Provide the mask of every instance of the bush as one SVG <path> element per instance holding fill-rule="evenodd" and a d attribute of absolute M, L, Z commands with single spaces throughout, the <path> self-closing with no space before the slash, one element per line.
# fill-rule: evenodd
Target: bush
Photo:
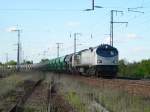
<path fill-rule="evenodd" d="M 127 63 L 125 60 L 120 60 L 119 63 L 119 71 L 118 75 L 121 76 L 129 77 L 136 78 L 150 78 L 150 59 L 148 60 L 143 60 L 140 62 Z"/>

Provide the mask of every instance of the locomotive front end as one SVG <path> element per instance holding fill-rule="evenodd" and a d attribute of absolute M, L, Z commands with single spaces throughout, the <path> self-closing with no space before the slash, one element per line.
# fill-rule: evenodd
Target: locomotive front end
<path fill-rule="evenodd" d="M 104 44 L 106 45 L 102 45 L 98 47 L 97 47 L 96 51 L 97 57 L 97 61 L 96 70 L 98 73 L 99 74 L 104 76 L 108 76 L 115 77 L 117 73 L 118 69 L 118 50 L 115 48 L 109 45 Z"/>

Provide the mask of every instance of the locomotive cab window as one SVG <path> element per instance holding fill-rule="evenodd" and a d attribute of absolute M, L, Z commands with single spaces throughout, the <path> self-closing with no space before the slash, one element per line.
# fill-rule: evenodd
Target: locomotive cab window
<path fill-rule="evenodd" d="M 97 55 L 104 57 L 113 57 L 118 55 L 118 51 L 116 49 L 110 48 L 106 47 L 108 48 L 98 48 L 96 51 Z"/>

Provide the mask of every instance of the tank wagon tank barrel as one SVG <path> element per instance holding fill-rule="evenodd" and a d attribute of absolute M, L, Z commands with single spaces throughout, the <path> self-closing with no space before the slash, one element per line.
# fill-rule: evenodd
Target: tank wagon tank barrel
<path fill-rule="evenodd" d="M 72 54 L 66 55 L 62 57 L 57 58 L 49 60 L 49 61 L 46 66 L 42 66 L 46 68 L 45 70 L 51 71 L 54 72 L 58 72 L 75 73 L 73 72 L 78 73 L 84 75 L 90 75 L 88 76 L 94 75 L 100 77 L 115 77 L 117 73 L 118 69 L 118 50 L 115 48 L 109 45 L 105 44 L 99 46 L 87 49 L 80 51 L 75 54 Z"/>

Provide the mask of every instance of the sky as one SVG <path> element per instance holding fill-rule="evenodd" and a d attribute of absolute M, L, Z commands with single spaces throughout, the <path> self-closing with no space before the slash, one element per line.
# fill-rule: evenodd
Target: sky
<path fill-rule="evenodd" d="M 17 32 L 12 32 L 12 29 L 21 29 L 22 58 L 22 59 L 29 60 L 33 60 L 34 62 L 38 62 L 43 58 L 47 58 L 51 59 L 57 57 L 57 47 L 56 43 L 64 43 L 60 45 L 60 56 L 72 53 L 73 51 L 73 33 L 80 33 L 82 34 L 77 36 L 77 51 L 78 51 L 99 45 L 105 43 L 109 43 L 110 23 L 110 10 L 116 10 L 123 11 L 123 14 L 121 13 L 114 14 L 114 22 L 128 22 L 128 24 L 114 24 L 114 45 L 119 51 L 119 59 L 125 59 L 131 62 L 150 58 L 150 37 L 149 39 L 150 31 L 149 33 L 150 25 L 150 1 L 148 0 L 95 0 L 95 6 L 101 6 L 104 8 L 97 8 L 93 11 L 83 11 L 86 9 L 90 9 L 92 6 L 92 0 L 0 0 L 0 62 L 6 62 L 6 55 L 8 52 L 8 60 L 16 60 L 17 48 Z M 128 8 L 133 8 L 132 11 L 128 11 Z"/>

